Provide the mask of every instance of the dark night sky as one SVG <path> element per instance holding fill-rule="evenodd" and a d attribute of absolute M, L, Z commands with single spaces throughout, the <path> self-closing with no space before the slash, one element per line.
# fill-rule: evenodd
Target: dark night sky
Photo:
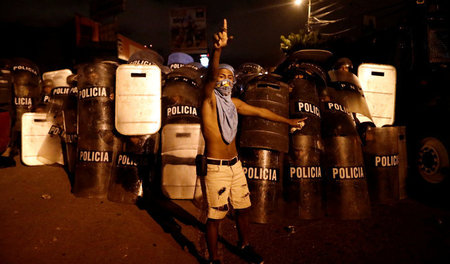
<path fill-rule="evenodd" d="M 218 29 L 223 18 L 228 18 L 230 31 L 236 38 L 224 53 L 223 60 L 231 63 L 254 62 L 264 65 L 273 65 L 280 61 L 282 57 L 279 47 L 280 43 L 280 35 L 286 35 L 292 32 L 296 32 L 305 25 L 306 10 L 305 6 L 299 7 L 291 5 L 291 1 L 281 0 L 276 1 L 262 0 L 218 1 L 196 0 L 187 1 L 175 0 L 126 0 L 126 11 L 118 16 L 119 28 L 120 33 L 142 44 L 150 44 L 166 58 L 169 53 L 169 9 L 177 7 L 207 6 L 207 32 L 209 40 L 214 32 Z M 2 13 L 0 23 L 14 23 L 37 27 L 56 27 L 73 19 L 75 14 L 89 16 L 89 0 L 18 0 L 14 1 L 1 1 L 0 8 Z M 338 2 L 344 7 L 335 13 L 335 18 L 346 16 L 347 20 L 336 25 L 336 31 L 355 25 L 360 25 L 363 13 L 377 15 L 377 25 L 383 27 L 398 20 L 400 15 L 399 10 L 391 9 L 379 11 L 380 7 L 388 6 L 400 2 L 406 2 L 406 0 L 383 0 L 377 1 L 355 0 L 343 0 Z M 329 0 L 321 0 L 324 2 L 333 3 Z M 358 34 L 357 30 L 352 34 Z"/>

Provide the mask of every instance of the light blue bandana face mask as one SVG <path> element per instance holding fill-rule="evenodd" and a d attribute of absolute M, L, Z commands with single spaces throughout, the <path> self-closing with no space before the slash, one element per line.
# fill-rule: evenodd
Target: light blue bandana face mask
<path fill-rule="evenodd" d="M 224 96 L 231 96 L 233 86 L 233 82 L 229 79 L 226 79 L 216 82 L 216 86 L 215 89 L 216 89 Z"/>
<path fill-rule="evenodd" d="M 235 137 L 237 132 L 238 118 L 237 111 L 235 106 L 231 99 L 231 94 L 233 86 L 233 82 L 227 78 L 216 83 L 216 87 L 214 91 L 216 97 L 217 111 L 219 125 L 220 131 L 222 135 L 223 140 L 228 144 L 232 142 Z"/>

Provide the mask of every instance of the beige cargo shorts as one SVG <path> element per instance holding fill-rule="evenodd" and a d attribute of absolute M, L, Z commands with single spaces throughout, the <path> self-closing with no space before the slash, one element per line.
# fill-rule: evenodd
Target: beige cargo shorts
<path fill-rule="evenodd" d="M 251 206 L 250 197 L 250 193 L 248 187 L 246 178 L 243 172 L 241 161 L 238 160 L 234 165 L 225 165 L 207 164 L 207 174 L 205 178 L 205 183 L 208 206 L 208 218 L 213 219 L 223 219 L 229 210 L 228 205 L 229 202 L 234 209 L 244 209 Z M 208 158 L 208 161 L 215 160 Z"/>

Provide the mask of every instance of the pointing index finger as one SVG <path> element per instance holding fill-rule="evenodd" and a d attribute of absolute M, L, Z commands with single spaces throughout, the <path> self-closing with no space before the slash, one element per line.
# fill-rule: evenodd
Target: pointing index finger
<path fill-rule="evenodd" d="M 223 24 L 223 31 L 226 32 L 227 32 L 227 19 L 224 19 Z"/>

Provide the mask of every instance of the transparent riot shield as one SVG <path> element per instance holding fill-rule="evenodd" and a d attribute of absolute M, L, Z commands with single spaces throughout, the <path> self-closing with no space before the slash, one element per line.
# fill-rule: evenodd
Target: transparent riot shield
<path fill-rule="evenodd" d="M 105 198 L 107 195 L 111 172 L 114 160 L 120 147 L 120 140 L 114 128 L 114 92 L 117 64 L 109 61 L 102 61 L 84 65 L 77 71 L 78 79 L 78 121 L 77 128 L 78 132 L 77 145 L 78 156 L 75 170 L 74 183 L 72 191 L 77 197 L 90 197 Z"/>
<path fill-rule="evenodd" d="M 275 122 L 256 117 L 243 116 L 239 143 L 241 147 L 258 148 L 264 148 L 287 153 L 289 148 L 288 125 L 279 122 Z M 259 75 L 251 80 L 246 87 L 243 99 L 247 104 L 266 108 L 279 115 L 286 117 L 289 115 L 289 89 L 287 84 L 281 81 L 281 76 L 273 74 L 266 74 L 264 75 Z"/>
<path fill-rule="evenodd" d="M 202 79 L 204 72 L 203 68 L 198 68 L 193 65 L 187 65 L 174 70 L 166 78 L 162 93 L 162 112 L 163 126 L 167 124 L 184 123 L 200 123 L 201 89 L 202 83 Z"/>
<path fill-rule="evenodd" d="M 368 106 L 360 83 L 357 76 L 350 72 L 342 70 L 333 70 L 328 72 L 330 80 L 328 83 L 328 88 L 336 89 L 335 98 L 336 102 L 346 107 L 349 112 L 362 114 L 368 119 L 372 120 L 371 114 Z"/>
<path fill-rule="evenodd" d="M 313 49 L 305 49 L 294 52 L 290 55 L 279 65 L 274 72 L 281 75 L 288 80 L 294 79 L 299 69 L 306 70 L 317 78 L 317 81 L 322 80 L 324 84 L 326 78 L 326 73 L 324 69 L 326 68 L 328 61 L 333 55 L 330 51 L 325 50 Z"/>
<path fill-rule="evenodd" d="M 321 127 L 322 117 L 316 82 L 316 78 L 306 72 L 304 67 L 297 69 L 296 78 L 289 82 L 292 88 L 290 95 L 290 118 L 297 118 L 307 117 L 304 128 L 290 134 L 289 168 L 284 178 L 285 180 L 283 184 L 285 202 L 284 215 L 291 218 L 310 219 L 316 219 L 324 216 L 323 199 L 323 183 L 320 157 L 323 152 L 323 148 L 321 138 Z"/>
<path fill-rule="evenodd" d="M 13 60 L 12 69 L 13 84 L 13 88 L 15 111 L 15 131 L 20 133 L 21 129 L 21 118 L 24 113 L 33 111 L 39 99 L 40 94 L 39 79 L 39 70 L 35 63 L 27 59 L 18 58 Z"/>
<path fill-rule="evenodd" d="M 38 158 L 39 159 L 46 164 L 58 163 L 63 164 L 64 162 L 60 160 L 59 148 L 50 148 L 46 146 L 54 146 L 57 142 L 62 143 L 62 136 L 64 132 L 63 127 L 63 110 L 67 103 L 70 91 L 71 90 L 67 82 L 67 77 L 73 73 L 68 69 L 64 69 L 50 72 L 43 73 L 43 81 L 50 80 L 53 86 L 51 90 L 47 113 L 47 121 L 52 124 L 42 147 L 39 151 Z"/>
<path fill-rule="evenodd" d="M 117 155 L 113 167 L 108 190 L 108 200 L 116 202 L 127 203 L 136 203 L 139 197 L 143 197 L 144 190 L 149 191 L 153 190 L 155 177 L 155 171 L 156 155 L 159 144 L 159 135 L 157 132 L 156 134 L 140 136 L 127 136 L 122 138 L 122 146 Z"/>
<path fill-rule="evenodd" d="M 241 97 L 241 96 L 244 92 L 246 86 L 249 81 L 253 78 L 259 75 L 265 74 L 266 70 L 261 66 L 257 64 L 253 63 L 245 63 L 241 65 L 237 68 L 236 75 L 236 82 L 233 88 L 232 96 L 235 97 Z"/>

